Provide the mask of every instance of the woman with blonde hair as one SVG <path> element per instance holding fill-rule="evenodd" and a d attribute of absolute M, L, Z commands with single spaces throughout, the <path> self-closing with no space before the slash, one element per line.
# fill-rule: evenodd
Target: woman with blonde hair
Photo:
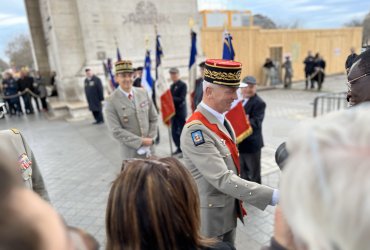
<path fill-rule="evenodd" d="M 149 249 L 170 250 L 226 249 L 236 249 L 228 244 L 205 238 L 200 235 L 200 213 L 199 198 L 197 188 L 190 174 L 180 162 L 172 157 L 158 160 L 147 160 L 141 159 L 125 161 L 122 171 L 113 183 L 109 196 L 106 214 L 107 250 L 145 250 Z"/>

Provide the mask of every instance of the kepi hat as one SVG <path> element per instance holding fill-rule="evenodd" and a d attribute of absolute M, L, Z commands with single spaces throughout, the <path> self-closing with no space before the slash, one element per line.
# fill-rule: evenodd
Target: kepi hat
<path fill-rule="evenodd" d="M 229 60 L 217 59 L 207 59 L 205 63 L 204 76 L 204 80 L 211 83 L 231 87 L 239 87 L 240 83 L 240 79 L 242 67 L 242 64 L 239 62 Z"/>

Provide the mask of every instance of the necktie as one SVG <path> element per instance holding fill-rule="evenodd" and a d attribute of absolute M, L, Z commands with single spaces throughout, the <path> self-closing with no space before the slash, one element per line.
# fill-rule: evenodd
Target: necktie
<path fill-rule="evenodd" d="M 226 123 L 226 118 L 224 121 L 224 126 L 229 133 L 230 136 L 232 136 L 232 131 L 227 122 Z"/>
<path fill-rule="evenodd" d="M 133 99 L 133 95 L 131 93 L 128 95 L 128 99 L 132 101 Z"/>

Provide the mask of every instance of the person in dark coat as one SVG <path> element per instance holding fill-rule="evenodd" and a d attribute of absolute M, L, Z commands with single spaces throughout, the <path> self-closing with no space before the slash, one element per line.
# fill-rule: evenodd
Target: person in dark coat
<path fill-rule="evenodd" d="M 245 77 L 240 85 L 241 92 L 243 97 L 243 105 L 245 112 L 248 117 L 253 130 L 252 134 L 241 142 L 238 146 L 239 152 L 241 177 L 246 180 L 256 182 L 261 184 L 261 149 L 264 145 L 262 134 L 262 123 L 264 118 L 266 105 L 264 101 L 256 94 L 256 79 L 252 76 Z"/>
<path fill-rule="evenodd" d="M 3 82 L 3 88 L 4 96 L 6 97 L 5 100 L 7 103 L 9 111 L 11 116 L 16 114 L 21 115 L 23 114 L 21 107 L 19 96 L 14 96 L 18 94 L 19 89 L 18 82 L 15 80 L 10 72 L 6 72 L 5 75 Z M 8 97 L 13 96 L 15 97 L 10 98 Z"/>
<path fill-rule="evenodd" d="M 102 112 L 102 105 L 101 103 L 104 99 L 103 91 L 103 87 L 100 79 L 96 76 L 95 76 L 90 68 L 85 69 L 86 77 L 86 78 L 84 82 L 86 98 L 89 106 L 89 109 L 92 113 L 96 121 L 92 124 L 99 124 L 104 123 L 104 120 Z"/>
<path fill-rule="evenodd" d="M 173 154 L 177 154 L 181 153 L 180 140 L 181 133 L 184 126 L 187 114 L 186 97 L 187 91 L 187 87 L 186 83 L 180 80 L 179 71 L 177 68 L 171 68 L 169 72 L 172 82 L 173 82 L 170 88 L 174 103 L 175 109 L 175 114 L 171 120 L 172 132 L 172 137 L 177 149 Z"/>
<path fill-rule="evenodd" d="M 315 61 L 311 51 L 308 51 L 308 55 L 305 59 L 303 63 L 305 64 L 305 69 L 304 67 L 305 75 L 305 80 L 306 78 L 305 85 L 305 89 L 309 88 L 308 87 L 309 82 L 310 84 L 310 88 L 312 89 L 314 88 L 314 84 L 311 80 L 311 75 L 314 73 Z"/>
<path fill-rule="evenodd" d="M 34 93 L 35 93 L 34 86 L 33 87 L 34 79 L 34 78 L 28 75 L 30 74 L 25 70 L 22 70 L 20 73 L 20 77 L 18 80 L 19 91 L 23 92 L 28 89 L 30 91 Z M 33 114 L 34 112 L 31 99 L 32 97 L 31 93 L 29 92 L 25 92 L 22 96 L 25 105 L 26 113 L 27 114 Z"/>
<path fill-rule="evenodd" d="M 311 76 L 311 81 L 314 86 L 315 81 L 316 82 L 318 83 L 318 91 L 320 91 L 325 78 L 325 71 L 326 63 L 320 55 L 319 53 L 316 53 L 314 60 L 314 72 Z"/>
<path fill-rule="evenodd" d="M 203 92 L 203 84 L 204 72 L 205 62 L 204 61 L 199 64 L 199 65 L 201 77 L 198 78 L 195 83 L 194 93 L 193 100 L 193 105 L 194 111 L 197 107 L 198 105 L 202 100 Z"/>
<path fill-rule="evenodd" d="M 354 62 L 356 57 L 358 56 L 355 52 L 355 48 L 353 47 L 352 46 L 350 50 L 351 54 L 347 57 L 345 64 L 345 68 L 347 73 L 347 75 L 351 67 Z"/>
<path fill-rule="evenodd" d="M 136 87 L 141 87 L 141 82 L 143 71 L 143 67 L 139 67 L 135 69 L 135 73 L 136 77 L 133 83 L 133 86 Z"/>

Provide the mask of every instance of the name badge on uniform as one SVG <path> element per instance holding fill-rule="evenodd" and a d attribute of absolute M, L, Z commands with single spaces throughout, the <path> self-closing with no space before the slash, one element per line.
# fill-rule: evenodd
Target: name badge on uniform
<path fill-rule="evenodd" d="M 95 82 L 94 84 L 94 81 L 90 81 L 89 84 L 90 86 L 94 86 Z"/>
<path fill-rule="evenodd" d="M 198 146 L 205 143 L 205 141 L 201 130 L 198 130 L 193 132 L 192 131 L 191 135 L 193 142 L 195 146 Z"/>

